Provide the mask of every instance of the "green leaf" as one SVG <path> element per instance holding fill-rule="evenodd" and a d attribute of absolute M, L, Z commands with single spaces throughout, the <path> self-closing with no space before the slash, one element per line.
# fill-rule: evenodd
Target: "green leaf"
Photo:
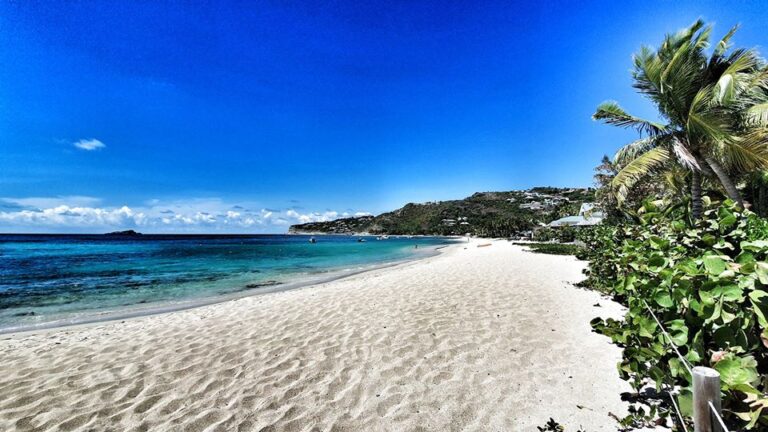
<path fill-rule="evenodd" d="M 768 328 L 768 292 L 760 290 L 755 290 L 749 293 L 750 302 L 752 305 L 752 310 L 757 317 L 759 325 L 763 328 Z"/>
<path fill-rule="evenodd" d="M 657 324 L 651 318 L 647 318 L 643 316 L 635 317 L 635 322 L 639 328 L 639 334 L 641 337 L 652 338 L 654 337 L 657 328 Z"/>
<path fill-rule="evenodd" d="M 688 275 L 698 275 L 700 271 L 694 259 L 689 258 L 685 258 L 687 259 L 682 260 L 676 264 L 676 268 L 680 269 Z"/>
<path fill-rule="evenodd" d="M 758 240 L 754 241 L 748 241 L 742 242 L 740 246 L 742 250 L 753 251 L 753 252 L 764 251 L 768 249 L 768 240 Z"/>
<path fill-rule="evenodd" d="M 685 346 L 688 341 L 688 328 L 686 325 L 684 320 L 680 319 L 667 322 L 667 326 L 673 343 L 678 346 Z"/>
<path fill-rule="evenodd" d="M 721 379 L 728 387 L 743 384 L 754 384 L 759 378 L 756 368 L 756 363 L 751 356 L 740 358 L 730 354 L 727 358 L 722 360 L 715 364 L 714 368 L 721 374 Z"/>
<path fill-rule="evenodd" d="M 707 246 L 711 246 L 715 244 L 717 242 L 718 238 L 712 234 L 708 233 L 702 236 L 701 239 Z"/>
<path fill-rule="evenodd" d="M 707 255 L 702 258 L 704 266 L 708 273 L 716 276 L 721 274 L 726 268 L 726 263 L 723 259 L 718 256 L 714 255 Z"/>
<path fill-rule="evenodd" d="M 674 304 L 670 294 L 666 292 L 660 291 L 654 297 L 654 301 L 659 305 L 666 308 L 671 308 Z"/>
<path fill-rule="evenodd" d="M 754 263 L 756 260 L 753 254 L 749 252 L 743 251 L 735 258 L 735 262 L 736 262 L 743 265 L 751 263 Z"/>
<path fill-rule="evenodd" d="M 653 255 L 648 261 L 648 269 L 654 272 L 658 272 L 662 270 L 661 269 L 665 267 L 667 263 L 667 259 L 661 255 Z"/>
<path fill-rule="evenodd" d="M 765 285 L 768 285 L 768 263 L 762 262 L 756 262 L 755 272 L 757 275 L 760 282 Z"/>
<path fill-rule="evenodd" d="M 712 292 L 716 295 L 720 295 L 724 301 L 738 301 L 743 300 L 742 293 L 742 289 L 738 285 L 732 284 L 718 286 Z"/>
<path fill-rule="evenodd" d="M 649 239 L 652 248 L 658 250 L 664 250 L 668 248 L 670 243 L 669 240 L 666 240 L 661 238 L 657 236 L 651 236 Z"/>
<path fill-rule="evenodd" d="M 737 221 L 736 217 L 730 210 L 725 207 L 720 207 L 718 210 L 719 224 L 722 229 L 727 229 L 734 225 Z"/>

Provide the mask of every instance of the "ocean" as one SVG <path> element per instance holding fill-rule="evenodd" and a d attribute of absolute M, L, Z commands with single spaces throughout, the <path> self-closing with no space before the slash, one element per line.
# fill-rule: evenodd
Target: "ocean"
<path fill-rule="evenodd" d="M 295 287 L 381 266 L 434 254 L 436 249 L 452 240 L 432 237 L 393 237 L 379 241 L 374 237 L 316 236 L 317 243 L 310 243 L 311 236 L 297 235 L 144 235 L 136 237 L 112 237 L 101 235 L 0 235 L 0 333 L 133 316 L 185 308 L 241 296 Z"/>

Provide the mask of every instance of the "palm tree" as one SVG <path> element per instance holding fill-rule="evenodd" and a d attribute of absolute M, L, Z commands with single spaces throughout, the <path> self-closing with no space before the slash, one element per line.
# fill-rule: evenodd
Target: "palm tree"
<path fill-rule="evenodd" d="M 633 87 L 652 101 L 658 110 L 662 122 L 654 122 L 630 115 L 614 102 L 605 102 L 598 107 L 592 119 L 622 127 L 635 128 L 641 135 L 640 139 L 625 146 L 616 153 L 615 162 L 620 169 L 611 184 L 621 201 L 630 189 L 641 177 L 664 170 L 675 163 L 690 171 L 690 188 L 693 218 L 699 219 L 702 209 L 702 175 L 716 179 L 729 197 L 743 207 L 743 200 L 733 180 L 733 175 L 768 168 L 768 72 L 754 50 L 732 49 L 729 42 L 738 27 L 732 28 L 718 43 L 709 57 L 705 54 L 712 28 L 700 20 L 675 35 L 667 35 L 661 46 L 655 50 L 644 46 L 634 57 Z"/>

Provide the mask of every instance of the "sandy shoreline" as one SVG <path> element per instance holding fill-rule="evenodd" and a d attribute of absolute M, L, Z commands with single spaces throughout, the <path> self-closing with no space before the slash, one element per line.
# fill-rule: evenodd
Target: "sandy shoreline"
<path fill-rule="evenodd" d="M 616 431 L 616 423 L 607 413 L 623 414 L 626 409 L 618 394 L 629 389 L 614 369 L 621 352 L 604 337 L 591 332 L 589 321 L 596 316 L 620 316 L 620 306 L 568 284 L 581 279 L 582 264 L 571 257 L 531 254 L 506 242 L 494 242 L 491 247 L 477 248 L 477 243 L 452 247 L 438 256 L 295 290 L 259 295 L 165 314 L 37 332 L 0 336 L 0 430 L 340 430 L 515 430 L 534 431 L 551 416 L 572 430 L 581 425 L 588 431 Z"/>
<path fill-rule="evenodd" d="M 121 321 L 186 310 L 236 300 L 242 298 L 297 289 L 324 284 L 372 271 L 381 270 L 406 264 L 438 255 L 442 249 L 452 246 L 449 244 L 440 246 L 426 248 L 418 254 L 405 260 L 393 261 L 342 270 L 333 270 L 310 277 L 306 276 L 296 278 L 277 285 L 261 287 L 257 289 L 210 297 L 186 300 L 121 311 L 111 311 L 95 313 L 72 320 L 55 321 L 15 328 L 0 328 L 0 340 L 9 336 L 13 337 L 27 334 L 57 331 L 106 323 L 113 321 Z"/>

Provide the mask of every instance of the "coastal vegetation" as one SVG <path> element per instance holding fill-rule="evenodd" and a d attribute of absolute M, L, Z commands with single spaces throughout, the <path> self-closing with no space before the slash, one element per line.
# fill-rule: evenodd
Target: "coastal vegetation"
<path fill-rule="evenodd" d="M 586 246 L 579 255 L 589 261 L 586 285 L 610 295 L 629 309 L 623 320 L 595 319 L 592 326 L 624 349 L 618 372 L 637 390 L 635 397 L 648 403 L 647 409 L 634 409 L 622 422 L 624 427 L 652 425 L 665 418 L 674 417 L 670 398 L 674 399 L 685 418 L 690 418 L 692 402 L 690 366 L 708 366 L 721 373 L 724 420 L 736 429 L 766 429 L 768 421 L 768 222 L 750 208 L 764 215 L 768 195 L 765 190 L 768 161 L 768 68 L 754 50 L 733 48 L 730 41 L 736 32 L 735 26 L 708 51 L 711 27 L 700 21 L 675 35 L 668 35 L 657 49 L 644 48 L 634 57 L 633 86 L 657 107 L 660 121 L 645 120 L 628 114 L 613 101 L 600 105 L 592 118 L 609 124 L 638 129 L 642 138 L 621 148 L 612 160 L 605 157 L 596 170 L 597 198 L 608 216 L 605 225 L 578 233 Z"/>
<path fill-rule="evenodd" d="M 579 246 L 574 244 L 554 243 L 547 243 L 533 242 L 531 243 L 513 243 L 517 245 L 527 247 L 531 252 L 558 255 L 576 255 L 582 253 L 582 248 Z"/>
<path fill-rule="evenodd" d="M 642 210 L 640 223 L 606 226 L 592 231 L 583 255 L 590 260 L 587 285 L 610 294 L 629 309 L 623 321 L 595 319 L 592 324 L 596 330 L 609 336 L 625 350 L 618 370 L 638 391 L 651 382 L 657 391 L 674 393 L 683 413 L 691 415 L 691 377 L 685 364 L 710 366 L 722 373 L 723 404 L 730 421 L 750 428 L 768 419 L 768 413 L 761 412 L 768 404 L 764 377 L 768 372 L 768 263 L 768 222 L 752 213 L 741 211 L 734 202 L 728 200 L 722 204 L 708 208 L 699 222 L 691 225 L 687 207 L 665 205 L 662 201 L 646 203 Z M 663 333 L 651 313 L 656 316 L 671 335 L 671 342 Z M 686 360 L 681 360 L 670 347 L 670 342 L 675 344 Z"/>
<path fill-rule="evenodd" d="M 464 199 L 416 204 L 410 203 L 397 210 L 379 215 L 340 219 L 332 221 L 308 223 L 291 226 L 289 232 L 296 233 L 353 234 L 424 235 L 463 235 L 468 234 L 485 237 L 510 237 L 546 224 L 563 216 L 577 213 L 582 203 L 595 201 L 595 190 L 591 188 L 570 188 L 538 187 L 522 191 L 492 192 L 478 192 Z"/>

